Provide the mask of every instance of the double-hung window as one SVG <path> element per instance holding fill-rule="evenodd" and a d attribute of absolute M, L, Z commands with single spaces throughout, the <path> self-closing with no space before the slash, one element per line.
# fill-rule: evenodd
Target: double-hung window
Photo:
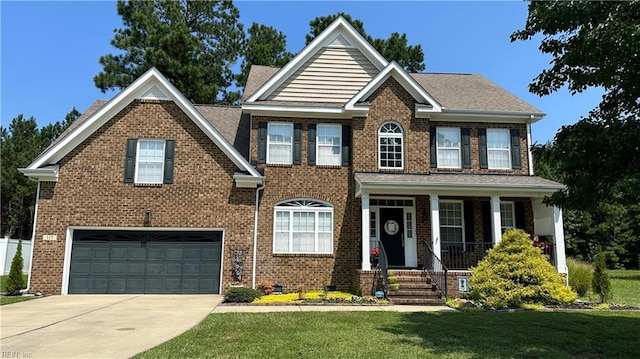
<path fill-rule="evenodd" d="M 318 125 L 317 128 L 317 165 L 340 166 L 342 162 L 341 147 L 342 142 L 341 138 L 342 132 L 342 125 Z"/>
<path fill-rule="evenodd" d="M 439 206 L 440 231 L 442 247 L 443 250 L 448 250 L 454 248 L 462 249 L 464 238 L 463 207 L 462 209 L 463 202 L 459 201 L 440 201 Z"/>
<path fill-rule="evenodd" d="M 516 228 L 515 217 L 514 202 L 500 202 L 500 208 L 501 228 L 503 234 L 507 229 Z"/>
<path fill-rule="evenodd" d="M 274 253 L 298 253 L 321 254 L 331 254 L 333 251 L 333 208 L 330 204 L 313 200 L 297 199 L 280 203 L 275 206 L 274 231 Z"/>
<path fill-rule="evenodd" d="M 137 152 L 135 178 L 135 183 L 141 183 L 156 184 L 163 183 L 163 179 L 165 155 L 165 140 L 145 139 L 139 139 L 137 145 Z"/>
<path fill-rule="evenodd" d="M 386 122 L 380 127 L 378 135 L 379 147 L 379 168 L 384 169 L 403 169 L 403 132 L 401 126 L 393 122 Z"/>
<path fill-rule="evenodd" d="M 460 128 L 449 128 L 437 127 L 437 160 L 438 168 L 461 168 L 461 145 Z"/>
<path fill-rule="evenodd" d="M 487 149 L 488 169 L 511 169 L 510 135 L 509 130 L 507 129 L 487 129 Z"/>
<path fill-rule="evenodd" d="M 267 150 L 267 163 L 272 164 L 292 164 L 293 131 L 293 123 L 268 123 Z"/>

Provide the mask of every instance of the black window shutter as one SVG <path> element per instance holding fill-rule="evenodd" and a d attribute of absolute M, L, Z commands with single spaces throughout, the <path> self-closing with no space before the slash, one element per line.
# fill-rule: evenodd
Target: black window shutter
<path fill-rule="evenodd" d="M 486 128 L 479 128 L 478 131 L 479 152 L 480 168 L 483 169 L 487 169 L 488 167 L 487 148 L 487 139 Z"/>
<path fill-rule="evenodd" d="M 464 209 L 465 242 L 470 243 L 475 242 L 474 229 L 473 203 L 472 201 L 464 201 L 463 205 Z"/>
<path fill-rule="evenodd" d="M 294 127 L 293 150 L 293 164 L 296 165 L 300 165 L 301 163 L 301 151 L 302 129 L 302 124 L 300 123 L 294 123 Z"/>
<path fill-rule="evenodd" d="M 342 128 L 342 166 L 349 166 L 351 162 L 351 125 L 343 125 Z"/>
<path fill-rule="evenodd" d="M 517 229 L 521 229 L 524 230 L 526 229 L 525 210 L 525 203 L 523 202 L 515 202 L 514 204 L 515 218 L 515 225 Z"/>
<path fill-rule="evenodd" d="M 471 160 L 470 137 L 470 128 L 461 128 L 462 154 L 462 168 L 471 168 Z"/>
<path fill-rule="evenodd" d="M 482 201 L 482 209 L 483 231 L 483 239 L 485 243 L 493 243 L 492 234 L 492 223 L 490 203 L 489 201 Z"/>
<path fill-rule="evenodd" d="M 512 169 L 521 169 L 522 167 L 520 151 L 520 133 L 519 129 L 511 129 L 511 149 L 512 165 Z"/>
<path fill-rule="evenodd" d="M 315 165 L 316 163 L 316 124 L 309 124 L 308 127 L 308 149 L 307 151 L 308 157 L 307 161 L 308 165 Z"/>
<path fill-rule="evenodd" d="M 266 158 L 267 136 L 267 122 L 258 122 L 258 134 L 257 163 L 266 163 Z"/>
<path fill-rule="evenodd" d="M 164 169 L 164 173 L 163 184 L 169 184 L 173 183 L 173 179 L 175 151 L 175 140 L 165 140 L 165 152 Z"/>
<path fill-rule="evenodd" d="M 136 156 L 137 144 L 137 139 L 127 139 L 126 155 L 124 177 L 124 183 L 134 183 L 135 169 Z"/>
<path fill-rule="evenodd" d="M 437 131 L 436 127 L 431 127 L 430 130 L 430 164 L 431 168 L 436 168 L 437 166 L 437 146 L 436 148 L 437 140 Z"/>

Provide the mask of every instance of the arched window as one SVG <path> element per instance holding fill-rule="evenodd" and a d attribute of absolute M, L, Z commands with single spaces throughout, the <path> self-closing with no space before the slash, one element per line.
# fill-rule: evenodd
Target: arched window
<path fill-rule="evenodd" d="M 316 200 L 308 199 L 293 199 L 278 203 L 274 208 L 274 238 L 273 253 L 306 253 L 329 254 L 333 253 L 333 206 L 328 203 Z"/>
<path fill-rule="evenodd" d="M 386 122 L 380 127 L 378 135 L 379 151 L 379 168 L 384 169 L 403 169 L 403 132 L 401 126 L 394 122 Z"/>

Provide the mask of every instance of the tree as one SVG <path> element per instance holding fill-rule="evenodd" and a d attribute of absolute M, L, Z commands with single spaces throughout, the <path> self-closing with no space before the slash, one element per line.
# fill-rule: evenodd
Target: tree
<path fill-rule="evenodd" d="M 17 247 L 16 252 L 12 260 L 9 275 L 7 279 L 6 286 L 6 291 L 11 295 L 15 295 L 19 294 L 21 290 L 25 288 L 26 284 L 22 275 L 23 265 L 24 267 L 24 261 L 22 255 L 22 240 L 20 239 Z"/>
<path fill-rule="evenodd" d="M 234 76 L 231 67 L 239 57 L 244 36 L 243 26 L 238 21 L 240 12 L 231 1 L 188 1 L 165 1 L 161 0 L 147 1 L 134 0 L 130 1 L 119 0 L 117 4 L 117 12 L 123 18 L 124 28 L 116 29 L 111 44 L 122 53 L 102 56 L 99 61 L 104 70 L 94 77 L 95 86 L 103 91 L 124 88 L 153 66 L 159 69 L 192 103 L 232 103 L 236 98 L 228 95 L 227 88 L 233 84 Z"/>
<path fill-rule="evenodd" d="M 471 297 L 489 308 L 519 307 L 523 304 L 563 304 L 570 303 L 577 299 L 577 295 L 565 284 L 563 279 L 539 248 L 533 246 L 533 242 L 528 234 L 521 230 L 513 229 L 504 233 L 501 240 L 485 257 L 472 271 L 470 281 Z"/>
<path fill-rule="evenodd" d="M 317 17 L 309 23 L 311 28 L 310 33 L 305 36 L 307 45 L 335 20 L 341 16 L 353 26 L 379 53 L 389 61 L 395 61 L 407 71 L 412 72 L 419 72 L 425 70 L 424 59 L 424 54 L 420 45 L 408 45 L 408 41 L 405 34 L 400 34 L 396 32 L 392 33 L 388 39 L 375 39 L 366 33 L 363 22 L 353 18 L 348 14 L 341 12 L 331 15 Z"/>
<path fill-rule="evenodd" d="M 603 251 L 598 250 L 598 252 L 595 257 L 595 261 L 594 270 L 592 281 L 592 287 L 595 294 L 598 295 L 600 303 L 607 303 L 611 298 L 611 285 L 609 277 L 606 271 L 605 259 Z"/>
<path fill-rule="evenodd" d="M 246 83 L 251 66 L 256 65 L 272 66 L 281 67 L 285 65 L 295 56 L 290 52 L 286 50 L 286 36 L 281 32 L 272 27 L 259 24 L 254 22 L 248 30 L 248 38 L 243 47 L 243 60 L 241 64 L 241 73 L 236 76 L 236 81 L 240 87 L 244 87 Z"/>
<path fill-rule="evenodd" d="M 28 166 L 36 157 L 42 151 L 52 143 L 80 114 L 74 107 L 65 117 L 64 121 L 59 121 L 38 129 L 36 120 L 32 117 L 27 119 L 21 114 L 14 118 L 8 128 L 0 127 L 0 155 L 2 159 L 0 167 L 1 175 L 1 230 L 3 235 L 8 235 L 14 238 L 31 238 L 37 184 L 20 173 L 17 169 Z"/>

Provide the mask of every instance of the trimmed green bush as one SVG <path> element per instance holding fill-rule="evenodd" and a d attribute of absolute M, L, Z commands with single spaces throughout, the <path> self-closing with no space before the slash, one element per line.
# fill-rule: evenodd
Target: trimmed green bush
<path fill-rule="evenodd" d="M 23 267 L 22 246 L 22 240 L 19 240 L 15 255 L 13 257 L 8 278 L 6 284 L 6 289 L 9 295 L 16 295 L 20 294 L 20 291 L 25 288 L 26 284 L 23 277 L 22 271 Z"/>
<path fill-rule="evenodd" d="M 594 294 L 598 295 L 600 303 L 608 303 L 612 296 L 611 291 L 611 284 L 610 279 L 606 271 L 606 267 L 605 256 L 604 252 L 599 248 L 594 259 L 594 270 L 592 283 L 593 289 Z"/>
<path fill-rule="evenodd" d="M 225 295 L 223 302 L 226 303 L 251 303 L 262 295 L 260 291 L 251 288 L 239 287 L 231 287 Z"/>
<path fill-rule="evenodd" d="M 543 254 L 539 248 L 534 247 L 530 236 L 522 230 L 512 229 L 503 234 L 501 242 L 488 252 L 487 256 L 472 270 L 472 275 L 469 281 L 471 291 L 469 296 L 488 308 L 513 308 L 520 307 L 524 304 L 534 304 L 551 305 L 572 303 L 578 296 L 566 285 L 564 280 Z"/>
<path fill-rule="evenodd" d="M 588 293 L 591 288 L 593 277 L 593 266 L 586 262 L 573 258 L 567 258 L 568 274 L 569 284 L 572 289 L 577 292 L 579 297 L 584 297 Z"/>

